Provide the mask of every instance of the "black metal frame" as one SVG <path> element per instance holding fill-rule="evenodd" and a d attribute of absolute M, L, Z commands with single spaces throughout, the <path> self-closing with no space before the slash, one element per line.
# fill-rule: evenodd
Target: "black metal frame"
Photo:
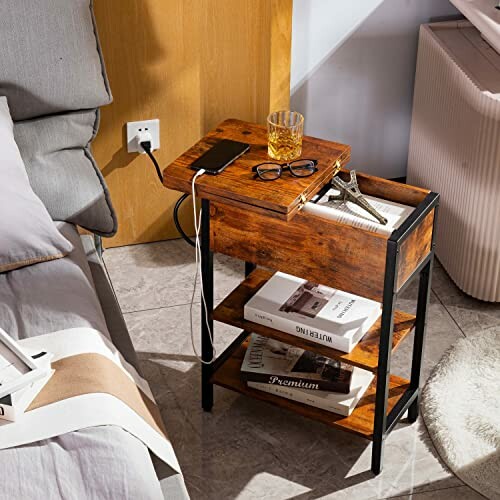
<path fill-rule="evenodd" d="M 436 228 L 439 195 L 431 191 L 397 230 L 392 233 L 387 243 L 386 263 L 383 298 L 377 379 L 372 456 L 372 472 L 378 475 L 382 469 L 384 441 L 407 410 L 409 422 L 415 422 L 418 416 L 419 392 L 421 366 L 426 327 L 426 318 L 431 286 L 432 267 L 434 256 L 434 239 Z M 393 338 L 395 302 L 398 296 L 418 274 L 419 286 L 412 359 L 410 386 L 387 415 L 392 344 Z M 397 274 L 400 249 L 403 243 L 433 209 L 435 210 L 431 251 L 401 286 L 397 289 Z M 206 301 L 208 317 L 208 323 L 213 335 L 213 254 L 210 248 L 210 202 L 202 199 L 201 244 L 201 260 L 204 296 Z M 247 337 L 248 333 L 244 332 L 210 365 L 202 364 L 202 406 L 205 411 L 210 411 L 213 405 L 213 388 L 211 377 L 215 370 L 228 359 L 237 346 Z M 208 361 L 213 357 L 209 330 L 206 325 L 204 308 L 202 306 L 201 340 L 202 344 L 202 359 Z M 256 268 L 254 263 L 245 262 L 245 277 Z"/>
<path fill-rule="evenodd" d="M 374 474 L 380 474 L 382 467 L 384 441 L 407 410 L 408 420 L 413 423 L 418 418 L 418 404 L 421 366 L 426 326 L 427 308 L 430 294 L 432 265 L 434 257 L 434 240 L 437 218 L 439 195 L 430 192 L 398 229 L 394 231 L 387 242 L 386 265 L 384 284 L 381 332 L 377 373 L 377 381 L 372 456 L 372 470 Z M 393 340 L 393 323 L 396 298 L 417 275 L 420 276 L 414 337 L 410 385 L 388 415 L 387 411 L 392 344 Z M 397 289 L 397 273 L 401 246 L 414 230 L 434 208 L 433 234 L 430 252 L 401 286 Z"/>

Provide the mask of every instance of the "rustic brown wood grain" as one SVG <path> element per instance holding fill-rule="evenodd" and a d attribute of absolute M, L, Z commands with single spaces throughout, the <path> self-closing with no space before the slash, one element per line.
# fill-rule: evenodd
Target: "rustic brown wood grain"
<path fill-rule="evenodd" d="M 398 290 L 402 287 L 408 278 L 415 269 L 425 258 L 431 250 L 433 229 L 434 217 L 435 213 L 433 209 L 402 244 L 400 248 L 399 263 L 397 274 L 397 286 Z"/>
<path fill-rule="evenodd" d="M 154 118 L 160 118 L 161 148 L 154 153 L 162 169 L 222 120 L 230 116 L 263 124 L 270 111 L 289 108 L 291 46 L 292 0 L 102 0 L 94 2 L 98 29 L 114 101 L 102 109 L 100 130 L 93 144 L 94 155 L 107 181 L 119 222 L 118 235 L 104 241 L 107 247 L 124 245 L 180 237 L 173 222 L 173 207 L 180 194 L 165 189 L 158 180 L 154 167 L 146 155 L 128 153 L 124 128 L 126 122 Z M 189 199 L 180 212 L 181 224 L 189 233 L 192 229 L 192 209 Z"/>
<path fill-rule="evenodd" d="M 213 203 L 211 211 L 211 243 L 214 251 L 228 255 L 263 266 L 271 267 L 290 274 L 382 302 L 384 280 L 387 236 L 369 232 L 324 219 L 312 214 L 299 212 L 288 222 L 253 211 L 220 203 Z"/>
<path fill-rule="evenodd" d="M 213 316 L 215 320 L 275 339 L 308 350 L 313 351 L 330 358 L 339 360 L 364 369 L 375 372 L 378 365 L 378 361 L 381 324 L 380 317 L 354 349 L 349 353 L 342 352 L 306 339 L 285 333 L 244 319 L 244 306 L 257 291 L 266 283 L 273 273 L 262 269 L 257 269 L 227 297 L 215 310 Z M 405 337 L 412 331 L 415 321 L 415 316 L 397 310 L 394 320 L 393 350 L 395 350 Z"/>
<path fill-rule="evenodd" d="M 303 194 L 308 200 L 332 177 L 337 160 L 343 165 L 350 160 L 350 146 L 310 137 L 304 137 L 302 158 L 318 159 L 318 172 L 308 178 L 295 178 L 286 171 L 281 179 L 270 182 L 255 180 L 251 170 L 253 166 L 266 161 L 272 161 L 267 154 L 267 129 L 262 126 L 233 119 L 229 119 L 222 123 L 165 169 L 164 174 L 164 183 L 166 187 L 185 192 L 191 192 L 191 183 L 194 173 L 189 167 L 196 159 L 222 139 L 229 139 L 250 144 L 250 151 L 231 164 L 223 173 L 216 176 L 203 176 L 197 180 L 197 193 L 200 197 L 208 199 L 229 199 L 233 202 L 261 207 L 273 212 L 287 220 L 297 211 Z"/>
<path fill-rule="evenodd" d="M 343 416 L 299 403 L 287 399 L 250 388 L 240 377 L 241 366 L 248 343 L 246 340 L 234 353 L 213 375 L 212 382 L 215 384 L 295 412 L 303 416 L 322 422 L 327 425 L 347 431 L 369 439 L 373 438 L 375 403 L 376 381 L 372 383 L 352 414 L 348 417 Z M 409 386 L 409 382 L 402 378 L 391 375 L 389 384 L 388 413 L 394 406 Z"/>

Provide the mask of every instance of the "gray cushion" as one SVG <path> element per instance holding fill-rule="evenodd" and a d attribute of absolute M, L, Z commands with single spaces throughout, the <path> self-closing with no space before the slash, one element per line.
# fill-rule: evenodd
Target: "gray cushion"
<path fill-rule="evenodd" d="M 91 0 L 17 0 L 13 2 L 2 2 L 0 10 L 0 94 L 8 97 L 12 115 L 16 124 L 15 133 L 33 189 L 46 205 L 53 219 L 69 221 L 104 236 L 112 236 L 117 230 L 116 220 L 105 183 L 90 153 L 90 143 L 97 131 L 98 121 L 97 108 L 112 101 L 98 40 Z"/>
<path fill-rule="evenodd" d="M 95 108 L 111 102 L 111 96 L 103 68 L 99 47 L 97 42 L 91 2 L 87 0 L 17 0 L 10 2 L 3 1 L 0 13 L 0 95 L 6 95 L 9 99 L 9 104 L 14 121 L 66 111 Z"/>
<path fill-rule="evenodd" d="M 63 220 L 77 224 L 89 230 L 105 236 L 114 234 L 116 227 L 116 220 L 105 182 L 90 153 L 90 142 L 94 136 L 97 124 L 98 114 L 97 110 L 91 110 L 34 119 L 15 123 L 14 133 L 27 169 L 31 184 L 55 220 Z"/>
<path fill-rule="evenodd" d="M 71 251 L 74 246 L 58 232 L 45 207 L 32 190 L 13 134 L 13 124 L 10 116 L 6 98 L 2 96 L 0 100 L 0 272 L 9 271 L 33 264 L 63 257 Z"/>

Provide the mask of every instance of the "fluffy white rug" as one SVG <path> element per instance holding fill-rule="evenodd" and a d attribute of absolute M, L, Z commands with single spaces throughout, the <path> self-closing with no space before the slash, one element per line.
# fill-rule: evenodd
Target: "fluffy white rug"
<path fill-rule="evenodd" d="M 431 437 L 441 457 L 451 470 L 464 482 L 488 498 L 493 499 L 500 499 L 500 328 L 496 328 L 468 338 L 460 339 L 443 357 L 435 368 L 424 389 L 422 401 L 422 414 Z"/>

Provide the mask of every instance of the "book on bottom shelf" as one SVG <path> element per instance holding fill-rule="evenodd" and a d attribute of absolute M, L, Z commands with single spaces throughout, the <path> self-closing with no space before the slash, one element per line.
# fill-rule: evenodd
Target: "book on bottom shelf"
<path fill-rule="evenodd" d="M 294 346 L 263 336 L 252 333 L 249 342 L 241 368 L 241 376 L 243 380 L 263 383 L 291 388 L 299 388 L 317 391 L 333 391 L 346 394 L 350 392 L 350 385 L 353 368 L 352 366 Z"/>
<path fill-rule="evenodd" d="M 372 326 L 381 314 L 381 306 L 378 302 L 292 276 L 278 271 L 268 281 L 244 306 L 244 319 L 306 339 L 345 352 L 350 352 Z"/>
<path fill-rule="evenodd" d="M 247 381 L 248 387 L 278 396 L 344 416 L 349 416 L 354 410 L 368 388 L 374 378 L 374 374 L 368 371 L 355 367 L 354 366 L 351 381 L 351 389 L 348 394 L 292 388 L 272 384 Z"/>

